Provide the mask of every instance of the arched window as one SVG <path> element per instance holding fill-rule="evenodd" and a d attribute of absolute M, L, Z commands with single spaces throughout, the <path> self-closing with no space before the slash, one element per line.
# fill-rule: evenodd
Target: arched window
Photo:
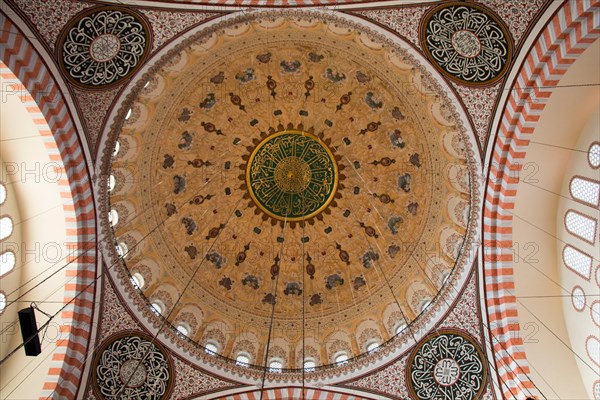
<path fill-rule="evenodd" d="M 119 221 L 119 216 L 118 212 L 114 209 L 111 209 L 109 213 L 109 220 L 111 224 L 113 227 L 117 225 Z"/>
<path fill-rule="evenodd" d="M 134 287 L 141 289 L 144 287 L 145 282 L 143 276 L 139 273 L 134 273 L 131 278 L 131 281 Z"/>
<path fill-rule="evenodd" d="M 12 233 L 14 228 L 12 219 L 8 216 L 2 216 L 0 219 L 0 240 L 3 240 L 9 237 Z"/>
<path fill-rule="evenodd" d="M 600 142 L 593 142 L 588 151 L 588 160 L 590 164 L 593 168 L 597 168 L 600 167 Z"/>
<path fill-rule="evenodd" d="M 189 330 L 189 329 L 185 324 L 181 323 L 176 326 L 177 331 L 183 335 L 184 336 L 188 336 L 190 331 Z"/>
<path fill-rule="evenodd" d="M 574 308 L 578 311 L 582 311 L 585 309 L 586 303 L 586 296 L 582 288 L 578 286 L 576 286 L 572 291 L 572 296 L 571 294 L 572 301 Z"/>
<path fill-rule="evenodd" d="M 241 352 L 243 353 L 239 353 L 236 358 L 236 363 L 237 365 L 247 367 L 250 363 L 250 358 L 249 354 L 245 353 Z"/>
<path fill-rule="evenodd" d="M 586 279 L 590 279 L 591 269 L 592 265 L 592 261 L 591 257 L 583 253 L 577 249 L 569 245 L 566 245 L 563 250 L 563 259 L 565 266 L 581 276 Z"/>
<path fill-rule="evenodd" d="M 399 334 L 407 328 L 407 324 L 405 323 L 401 323 L 396 327 L 395 332 L 397 334 Z"/>
<path fill-rule="evenodd" d="M 570 183 L 570 193 L 573 198 L 582 202 L 589 205 L 595 206 L 597 207 L 600 203 L 600 184 L 597 182 L 586 178 L 580 177 L 573 177 Z"/>
<path fill-rule="evenodd" d="M 367 352 L 372 352 L 379 348 L 379 343 L 376 341 L 371 341 L 366 347 Z"/>
<path fill-rule="evenodd" d="M 110 193 L 113 189 L 114 190 L 116 184 L 116 180 L 115 176 L 111 174 L 109 177 L 108 182 L 108 190 Z"/>
<path fill-rule="evenodd" d="M 115 142 L 115 146 L 112 156 L 115 157 L 118 153 L 120 148 L 120 144 L 118 140 Z"/>
<path fill-rule="evenodd" d="M 306 358 L 303 363 L 303 367 L 305 371 L 310 372 L 314 371 L 316 366 L 315 360 L 311 358 Z"/>
<path fill-rule="evenodd" d="M 6 295 L 2 292 L 0 292 L 0 313 L 1 315 L 6 307 Z"/>
<path fill-rule="evenodd" d="M 7 195 L 7 191 L 5 185 L 2 183 L 0 183 L 0 205 L 1 205 L 6 201 Z"/>
<path fill-rule="evenodd" d="M 218 347 L 216 343 L 212 342 L 207 342 L 204 347 L 205 347 L 205 352 L 209 354 L 217 354 L 218 352 Z"/>
<path fill-rule="evenodd" d="M 420 303 L 419 308 L 420 313 L 424 312 L 431 303 L 431 300 L 425 300 Z"/>
<path fill-rule="evenodd" d="M 600 327 L 600 301 L 596 301 L 592 304 L 591 309 L 591 313 L 594 323 Z"/>
<path fill-rule="evenodd" d="M 129 109 L 125 117 L 125 120 L 127 120 L 131 117 L 132 113 L 132 108 L 129 108 Z"/>
<path fill-rule="evenodd" d="M 6 251 L 0 255 L 0 276 L 2 276 L 13 270 L 15 266 L 16 260 L 16 256 L 14 252 L 10 251 Z"/>
<path fill-rule="evenodd" d="M 276 373 L 278 373 L 282 372 L 283 364 L 283 362 L 279 359 L 271 359 L 269 363 L 269 372 Z"/>
<path fill-rule="evenodd" d="M 127 255 L 129 250 L 128 249 L 127 245 L 123 242 L 121 242 L 117 244 L 116 248 L 117 254 L 118 252 L 119 257 L 123 258 Z"/>
<path fill-rule="evenodd" d="M 155 301 L 151 303 L 152 310 L 158 315 L 162 315 L 163 312 L 165 308 L 164 304 L 158 300 L 155 300 Z"/>
<path fill-rule="evenodd" d="M 600 366 L 600 341 L 597 337 L 591 336 L 586 340 L 586 348 L 588 355 L 592 361 L 596 364 Z"/>
<path fill-rule="evenodd" d="M 592 244 L 594 243 L 596 230 L 597 221 L 596 220 L 570 209 L 565 216 L 565 223 L 567 231 L 572 234 Z"/>
<path fill-rule="evenodd" d="M 347 363 L 348 359 L 348 357 L 347 353 L 343 352 L 341 352 L 337 354 L 336 355 L 334 358 L 335 363 L 340 365 L 343 364 Z"/>

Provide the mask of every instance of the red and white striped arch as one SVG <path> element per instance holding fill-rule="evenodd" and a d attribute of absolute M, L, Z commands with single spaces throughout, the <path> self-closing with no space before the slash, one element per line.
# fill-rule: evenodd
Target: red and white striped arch
<path fill-rule="evenodd" d="M 94 282 L 96 274 L 96 221 L 91 184 L 82 146 L 64 99 L 52 75 L 33 46 L 25 36 L 5 14 L 0 13 L 0 59 L 3 63 L 1 73 L 4 81 L 12 90 L 16 90 L 38 128 L 51 161 L 63 163 L 66 178 L 58 182 L 63 202 L 66 229 L 67 247 L 70 251 L 69 259 L 64 261 L 70 263 L 65 270 L 66 278 L 64 304 L 77 297 L 62 313 L 61 317 L 66 323 L 61 328 L 64 339 L 58 342 L 54 353 L 41 398 L 74 398 L 78 388 L 87 353 L 92 321 L 94 294 Z"/>
<path fill-rule="evenodd" d="M 502 390 L 505 398 L 523 398 L 530 394 L 537 394 L 531 381 L 528 377 L 529 371 L 519 335 L 516 300 L 514 292 L 512 244 L 512 214 L 517 194 L 518 172 L 522 165 L 536 126 L 554 87 L 581 53 L 600 36 L 600 0 L 568 0 L 559 9 L 545 27 L 529 52 L 511 88 L 510 95 L 505 106 L 489 164 L 489 173 L 484 208 L 484 265 L 487 311 L 494 355 Z"/>

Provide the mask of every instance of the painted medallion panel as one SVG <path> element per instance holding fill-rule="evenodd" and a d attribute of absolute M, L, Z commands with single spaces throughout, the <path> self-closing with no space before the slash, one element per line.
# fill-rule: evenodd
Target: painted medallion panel
<path fill-rule="evenodd" d="M 59 63 L 64 75 L 73 83 L 79 86 L 87 88 L 105 88 L 113 85 L 131 76 L 143 63 L 148 54 L 150 48 L 151 32 L 148 24 L 142 15 L 129 9 L 110 7 L 96 7 L 84 11 L 72 19 L 62 31 L 57 46 Z"/>
<path fill-rule="evenodd" d="M 478 4 L 461 2 L 449 2 L 434 8 L 424 16 L 421 29 L 421 42 L 428 56 L 436 67 L 446 76 L 462 84 L 469 85 L 485 85 L 493 83 L 503 76 L 511 59 L 513 50 L 511 36 L 503 21 L 490 10 Z"/>

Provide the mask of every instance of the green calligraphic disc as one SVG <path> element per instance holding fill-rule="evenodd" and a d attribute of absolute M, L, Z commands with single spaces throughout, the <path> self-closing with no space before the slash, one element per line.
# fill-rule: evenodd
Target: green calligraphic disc
<path fill-rule="evenodd" d="M 310 133 L 294 130 L 284 130 L 269 136 L 259 143 L 250 156 L 246 172 L 246 183 L 251 196 L 256 205 L 269 216 L 284 221 L 299 221 L 313 217 L 323 211 L 329 204 L 335 195 L 338 183 L 338 170 L 336 161 L 330 149 L 318 138 Z"/>

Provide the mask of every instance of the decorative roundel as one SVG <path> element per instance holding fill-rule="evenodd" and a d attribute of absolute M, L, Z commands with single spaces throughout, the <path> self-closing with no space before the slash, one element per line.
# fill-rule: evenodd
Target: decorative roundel
<path fill-rule="evenodd" d="M 70 81 L 78 85 L 88 88 L 103 88 L 114 84 L 132 75 L 143 63 L 150 49 L 150 27 L 140 14 L 127 9 L 110 7 L 101 7 L 87 10 L 72 19 L 63 31 L 61 35 L 58 47 L 58 57 L 61 68 Z"/>
<path fill-rule="evenodd" d="M 487 370 L 483 353 L 480 347 L 472 338 L 457 330 L 440 330 L 429 335 L 418 345 L 409 358 L 407 372 L 409 389 L 414 399 L 454 399 L 469 400 L 479 398 L 485 386 Z"/>
<path fill-rule="evenodd" d="M 174 372 L 172 364 L 165 350 L 152 338 L 138 332 L 121 333 L 108 339 L 99 349 L 95 359 L 93 376 L 95 393 L 102 399 L 112 400 L 123 399 L 157 400 L 169 398 L 172 386 Z"/>
<path fill-rule="evenodd" d="M 476 4 L 460 2 L 451 2 L 434 8 L 425 15 L 421 29 L 421 42 L 428 56 L 439 71 L 454 80 L 466 85 L 479 85 L 492 83 L 502 77 L 512 56 L 512 45 L 510 36 L 504 23 L 488 9 Z"/>
<path fill-rule="evenodd" d="M 329 148 L 315 136 L 306 132 L 295 130 L 284 130 L 267 137 L 255 148 L 250 157 L 246 172 L 246 182 L 251 196 L 256 205 L 268 215 L 280 220 L 299 221 L 314 216 L 326 208 L 335 195 L 338 182 L 338 171 L 337 164 Z"/>

